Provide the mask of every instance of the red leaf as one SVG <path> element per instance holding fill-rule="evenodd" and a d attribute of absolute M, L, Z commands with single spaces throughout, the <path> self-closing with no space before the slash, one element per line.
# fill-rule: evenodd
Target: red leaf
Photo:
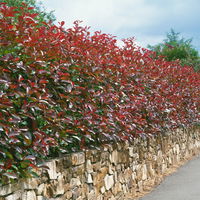
<path fill-rule="evenodd" d="M 39 81 L 40 84 L 44 84 L 48 83 L 48 80 L 43 79 Z"/>

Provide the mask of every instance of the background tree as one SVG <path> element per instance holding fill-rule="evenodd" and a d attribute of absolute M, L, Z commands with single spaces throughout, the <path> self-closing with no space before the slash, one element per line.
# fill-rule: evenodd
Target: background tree
<path fill-rule="evenodd" d="M 42 2 L 36 2 L 36 0 L 0 0 L 0 3 L 7 3 L 8 6 L 12 6 L 16 7 L 20 9 L 20 7 L 24 7 L 23 4 L 24 3 L 26 3 L 28 7 L 34 7 L 34 9 L 33 10 L 29 10 L 29 12 L 33 13 L 37 13 L 38 15 L 36 19 L 41 22 L 51 22 L 49 21 L 54 22 L 56 20 L 55 15 L 54 17 L 53 11 L 49 12 L 47 12 L 42 4 Z"/>
<path fill-rule="evenodd" d="M 153 46 L 149 45 L 148 46 L 149 49 L 156 52 L 157 54 L 157 56 L 165 56 L 165 58 L 167 61 L 180 60 L 181 65 L 188 65 L 192 66 L 195 70 L 195 71 L 199 71 L 200 69 L 200 58 L 197 50 L 193 47 L 191 38 L 189 39 L 182 38 L 180 37 L 180 33 L 176 32 L 172 29 L 171 30 L 166 36 L 166 39 L 163 40 L 163 42 Z"/>

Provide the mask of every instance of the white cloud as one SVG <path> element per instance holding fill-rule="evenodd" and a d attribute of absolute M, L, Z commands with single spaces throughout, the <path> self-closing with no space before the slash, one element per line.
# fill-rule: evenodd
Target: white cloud
<path fill-rule="evenodd" d="M 55 10 L 55 15 L 58 21 L 66 21 L 66 27 L 71 27 L 76 19 L 83 21 L 83 25 L 91 26 L 91 31 L 102 30 L 102 32 L 109 33 L 118 37 L 119 38 L 136 36 L 136 39 L 142 44 L 153 44 L 159 42 L 161 42 L 166 33 L 171 28 L 175 28 L 175 30 L 186 33 L 189 32 L 191 36 L 192 30 L 196 28 L 194 36 L 200 34 L 196 27 L 200 16 L 198 9 L 200 6 L 200 0 L 166 0 L 164 1 L 158 0 L 90 0 L 42 0 L 43 3 L 47 10 Z"/>

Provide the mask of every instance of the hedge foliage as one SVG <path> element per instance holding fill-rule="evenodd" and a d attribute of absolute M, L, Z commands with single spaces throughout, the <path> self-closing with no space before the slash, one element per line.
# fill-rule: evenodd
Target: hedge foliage
<path fill-rule="evenodd" d="M 189 126 L 200 121 L 200 73 L 195 73 L 190 66 L 180 67 L 179 62 L 168 62 L 161 58 L 156 60 L 153 52 L 136 46 L 133 39 L 125 39 L 123 48 L 117 46 L 115 37 L 100 32 L 90 33 L 88 27 L 81 27 L 78 21 L 74 22 L 74 27 L 64 30 L 64 21 L 58 26 L 44 22 L 44 27 L 36 19 L 37 13 L 27 12 L 33 8 L 24 6 L 20 11 L 14 7 L 9 7 L 2 2 L 0 9 L 0 138 L 0 172 L 1 182 L 5 182 L 9 178 L 27 177 L 34 173 L 32 169 L 38 167 L 39 160 L 44 158 L 51 154 L 58 152 L 64 153 L 73 150 L 82 149 L 88 146 L 96 146 L 105 142 L 118 142 L 124 140 L 131 140 L 135 137 L 155 134 L 180 127 Z"/>

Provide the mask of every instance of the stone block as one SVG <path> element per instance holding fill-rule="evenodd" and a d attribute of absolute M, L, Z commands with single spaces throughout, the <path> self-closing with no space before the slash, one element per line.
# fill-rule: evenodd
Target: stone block
<path fill-rule="evenodd" d="M 42 184 L 40 184 L 37 188 L 36 193 L 37 195 L 41 195 L 44 189 L 45 185 L 43 182 Z"/>
<path fill-rule="evenodd" d="M 73 188 L 81 185 L 81 182 L 79 178 L 72 178 L 70 182 L 70 187 Z"/>
<path fill-rule="evenodd" d="M 93 171 L 93 165 L 91 164 L 91 160 L 87 160 L 86 163 L 86 170 L 88 173 L 92 173 Z"/>
<path fill-rule="evenodd" d="M 119 151 L 115 150 L 111 153 L 109 159 L 110 157 L 110 162 L 114 164 L 115 165 L 117 165 L 118 161 L 118 152 Z"/>
<path fill-rule="evenodd" d="M 108 176 L 110 175 L 107 174 L 104 179 L 105 185 L 106 190 L 108 190 L 112 188 L 114 184 L 114 176 L 112 175 Z"/>
<path fill-rule="evenodd" d="M 37 200 L 48 200 L 46 197 L 42 196 L 37 196 Z"/>
<path fill-rule="evenodd" d="M 14 193 L 10 195 L 9 194 L 6 198 L 5 196 L 5 200 L 21 200 L 22 195 L 22 191 L 18 191 Z"/>
<path fill-rule="evenodd" d="M 37 198 L 35 193 L 32 189 L 31 191 L 25 191 L 22 195 L 22 200 L 37 200 Z"/>
<path fill-rule="evenodd" d="M 71 157 L 72 163 L 72 165 L 76 165 L 74 166 L 79 165 L 80 165 L 84 163 L 85 163 L 85 154 L 82 152 L 78 152 L 80 153 L 72 153 Z"/>
<path fill-rule="evenodd" d="M 38 188 L 39 180 L 38 178 L 29 178 L 25 180 L 22 182 L 22 188 L 28 190 L 32 190 Z"/>
<path fill-rule="evenodd" d="M 91 184 L 92 182 L 93 184 L 93 180 L 91 174 L 87 174 L 87 183 Z"/>
<path fill-rule="evenodd" d="M 58 175 L 56 168 L 56 163 L 54 159 L 53 161 L 47 162 L 44 164 L 50 169 L 47 169 L 47 171 L 49 178 L 50 179 L 54 180 L 57 179 Z"/>

